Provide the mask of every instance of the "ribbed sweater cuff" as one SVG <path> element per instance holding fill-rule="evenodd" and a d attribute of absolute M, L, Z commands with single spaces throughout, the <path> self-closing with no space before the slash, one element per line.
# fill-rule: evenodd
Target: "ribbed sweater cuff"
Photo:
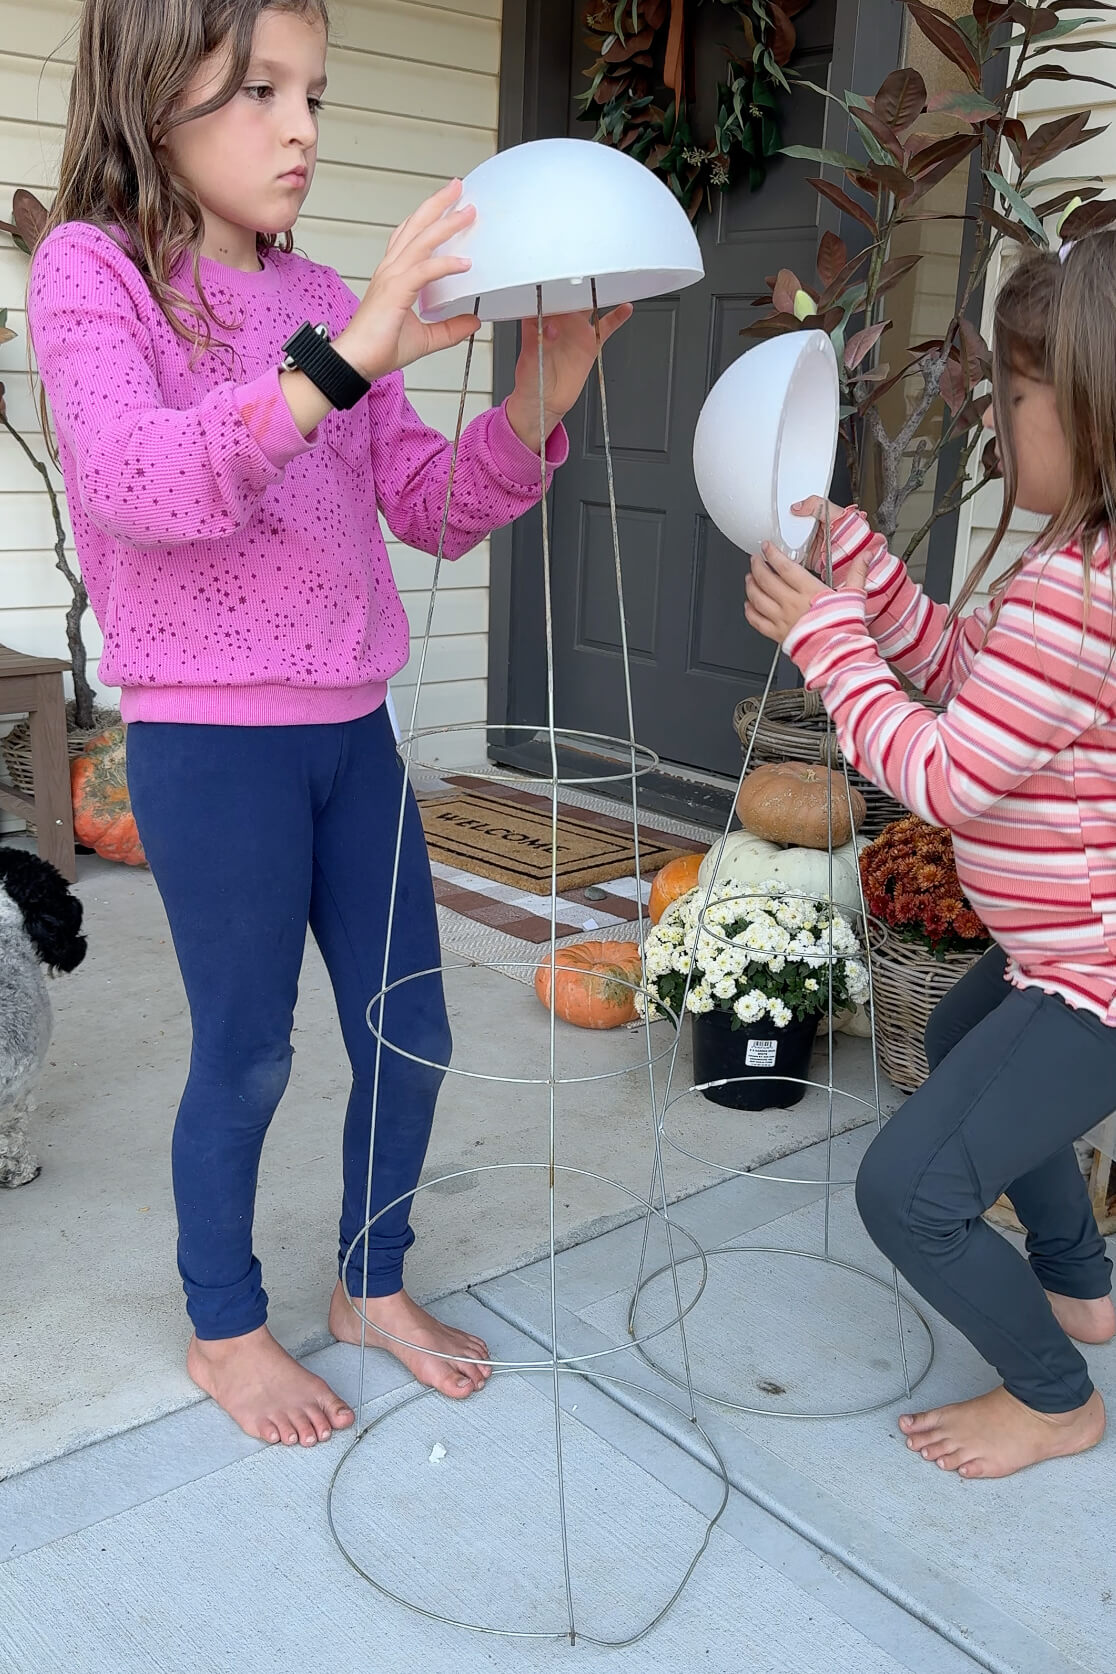
<path fill-rule="evenodd" d="M 487 437 L 492 462 L 498 472 L 514 487 L 530 490 L 538 488 L 540 472 L 538 455 L 521 441 L 507 417 L 506 403 L 492 410 Z M 547 439 L 546 454 L 548 473 L 566 462 L 569 452 L 569 441 L 564 426 L 560 423 Z"/>
<path fill-rule="evenodd" d="M 271 465 L 281 471 L 295 458 L 312 450 L 317 436 L 317 429 L 304 437 L 295 422 L 280 385 L 278 367 L 273 367 L 253 381 L 234 390 L 234 403 L 244 424 Z"/>

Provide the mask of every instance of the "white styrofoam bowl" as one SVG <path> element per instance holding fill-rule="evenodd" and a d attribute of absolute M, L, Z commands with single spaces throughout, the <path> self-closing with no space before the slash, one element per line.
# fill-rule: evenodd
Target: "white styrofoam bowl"
<path fill-rule="evenodd" d="M 676 291 L 703 278 L 704 267 L 696 235 L 677 198 L 651 171 L 622 152 L 594 141 L 557 138 L 525 143 L 494 155 L 465 177 L 459 207 L 473 205 L 478 213 L 473 225 L 440 247 L 445 254 L 469 256 L 472 268 L 427 286 L 420 299 L 420 315 L 430 323 L 470 312 L 478 295 L 482 320 L 534 318 L 537 308 L 536 286 L 542 284 L 544 313 L 551 315 L 587 310 L 592 306 L 590 279 L 596 279 L 598 302 L 602 308 Z"/>
<path fill-rule="evenodd" d="M 752 554 L 769 540 L 793 555 L 807 544 L 815 526 L 812 520 L 791 515 L 791 505 L 812 495 L 828 497 L 833 472 L 839 427 L 840 391 L 835 351 L 826 332 L 811 330 L 768 339 L 739 357 L 721 376 L 706 399 L 696 426 L 693 455 L 697 488 L 709 516 L 730 542 Z"/>

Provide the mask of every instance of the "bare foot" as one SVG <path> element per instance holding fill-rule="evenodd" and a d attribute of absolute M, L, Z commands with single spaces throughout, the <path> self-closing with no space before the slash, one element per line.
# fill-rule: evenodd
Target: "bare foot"
<path fill-rule="evenodd" d="M 187 1354 L 187 1369 L 194 1382 L 233 1418 L 248 1435 L 265 1442 L 310 1446 L 329 1440 L 334 1430 L 353 1425 L 355 1414 L 322 1379 L 306 1370 L 279 1345 L 265 1325 L 252 1332 L 235 1338 L 212 1341 L 191 1340 Z"/>
<path fill-rule="evenodd" d="M 1116 1312 L 1111 1297 L 1096 1299 L 1072 1298 L 1048 1291 L 1047 1295 L 1056 1318 L 1068 1336 L 1084 1344 L 1103 1344 L 1116 1337 Z"/>
<path fill-rule="evenodd" d="M 1086 1404 L 1074 1411 L 1056 1414 L 1041 1413 L 1022 1404 L 1002 1386 L 979 1398 L 918 1414 L 901 1416 L 899 1423 L 909 1448 L 920 1453 L 922 1458 L 966 1478 L 1001 1478 L 1047 1459 L 1072 1455 L 1092 1448 L 1101 1440 L 1105 1429 L 1105 1409 L 1100 1395 L 1095 1391 Z"/>
<path fill-rule="evenodd" d="M 365 1298 L 365 1312 L 369 1325 L 366 1341 L 393 1354 L 419 1382 L 454 1398 L 463 1398 L 482 1388 L 492 1372 L 489 1366 L 469 1363 L 489 1358 L 488 1346 L 480 1339 L 443 1324 L 417 1305 L 404 1290 L 386 1298 Z M 361 1322 L 339 1281 L 331 1299 L 328 1328 L 338 1341 L 361 1344 Z M 376 1331 L 376 1326 L 417 1347 L 405 1347 Z"/>

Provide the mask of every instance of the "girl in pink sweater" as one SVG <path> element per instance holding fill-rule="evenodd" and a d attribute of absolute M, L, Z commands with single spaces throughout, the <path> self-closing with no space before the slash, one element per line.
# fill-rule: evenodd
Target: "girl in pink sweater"
<path fill-rule="evenodd" d="M 999 1373 L 1000 1385 L 979 1398 L 900 1419 L 909 1447 L 930 1462 L 968 1477 L 995 1477 L 1097 1444 L 1105 1427 L 1104 1405 L 1073 1342 L 1103 1343 L 1116 1333 L 1111 1271 L 1072 1145 L 1116 1106 L 1116 611 L 1111 537 L 1116 521 L 1116 233 L 1102 231 L 1055 255 L 1034 253 L 1016 263 L 996 302 L 993 401 L 985 422 L 994 428 L 1006 489 L 997 535 L 952 611 L 929 601 L 857 511 L 832 510 L 835 592 L 773 548 L 752 564 L 748 620 L 783 646 L 827 704 L 847 758 L 926 820 L 952 829 L 959 877 L 996 943 L 938 1008 L 926 1037 L 932 1075 L 870 1146 L 857 1181 L 857 1202 L 870 1234 L 919 1292 L 962 1331 Z M 1016 506 L 1047 517 L 1047 529 L 998 583 L 991 605 L 964 616 L 961 609 L 991 561 Z M 1004 1191 L 1027 1229 L 1027 1260 L 981 1218 Z M 945 711 L 939 716 L 905 697 L 890 662 Z"/>
<path fill-rule="evenodd" d="M 472 213 L 452 210 L 461 185 L 446 186 L 397 229 L 362 300 L 332 271 L 294 254 L 290 232 L 314 179 L 328 25 L 322 0 L 85 0 L 53 228 L 35 252 L 28 299 L 32 337 L 53 415 L 81 567 L 104 638 L 101 679 L 121 688 L 131 794 L 143 844 L 167 911 L 192 1014 L 192 1061 L 172 1140 L 179 1264 L 193 1328 L 188 1371 L 251 1436 L 308 1446 L 353 1423 L 353 1411 L 271 1337 L 252 1228 L 256 1176 L 266 1128 L 287 1084 L 298 977 L 308 925 L 328 965 L 353 1074 L 344 1138 L 341 1263 L 362 1226 L 376 1045 L 364 1012 L 381 983 L 402 774 L 385 705 L 387 683 L 408 661 L 409 631 L 379 525 L 381 513 L 400 542 L 437 550 L 451 449 L 408 405 L 399 368 L 471 335 L 475 317 L 427 327 L 413 310 L 421 287 L 470 264 L 439 252 Z M 365 1301 L 370 1341 L 383 1341 L 419 1380 L 459 1397 L 483 1386 L 486 1345 L 431 1318 L 402 1289 L 410 1195 L 420 1176 L 441 1075 L 389 1050 L 381 1063 L 372 1213 L 402 1197 L 370 1233 Z M 465 430 L 455 478 L 445 554 L 455 558 L 538 502 L 540 430 L 535 327 L 527 322 L 513 395 Z M 439 966 L 440 956 L 428 859 L 413 798 L 408 800 L 389 982 Z M 564 316 L 544 328 L 546 458 L 557 466 L 567 453 L 562 423 L 595 361 L 595 335 L 588 316 Z M 446 1064 L 451 1044 L 439 977 L 422 977 L 385 1004 L 385 1035 L 413 1057 Z M 328 1315 L 335 1337 L 359 1342 L 360 1325 L 338 1281 Z M 363 1293 L 364 1244 L 348 1260 L 349 1289 Z M 285 347 L 303 325 L 324 327 L 332 352 L 307 330 L 287 358 Z M 603 322 L 606 337 L 631 313 L 622 307 Z"/>

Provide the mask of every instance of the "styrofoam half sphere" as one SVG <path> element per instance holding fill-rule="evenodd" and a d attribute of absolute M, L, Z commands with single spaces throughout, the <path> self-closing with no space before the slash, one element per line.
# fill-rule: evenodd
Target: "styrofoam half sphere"
<path fill-rule="evenodd" d="M 712 521 L 732 543 L 752 554 L 769 540 L 791 554 L 806 545 L 816 524 L 789 511 L 793 504 L 814 495 L 828 497 L 836 455 L 840 402 L 838 368 L 832 344 L 825 332 L 815 330 L 772 338 L 745 353 L 724 372 L 707 397 L 694 434 L 694 468 L 699 494 Z"/>
<path fill-rule="evenodd" d="M 441 246 L 443 254 L 468 256 L 472 268 L 427 286 L 420 299 L 420 314 L 430 322 L 470 313 L 479 294 L 481 319 L 504 320 L 534 317 L 537 311 L 536 287 L 542 284 L 544 312 L 551 316 L 592 308 L 591 279 L 595 279 L 601 308 L 667 293 L 698 282 L 705 274 L 698 242 L 687 215 L 671 191 L 650 170 L 623 153 L 596 141 L 556 138 L 525 143 L 494 155 L 465 177 L 459 207 L 473 205 L 478 212 L 473 225 Z"/>

